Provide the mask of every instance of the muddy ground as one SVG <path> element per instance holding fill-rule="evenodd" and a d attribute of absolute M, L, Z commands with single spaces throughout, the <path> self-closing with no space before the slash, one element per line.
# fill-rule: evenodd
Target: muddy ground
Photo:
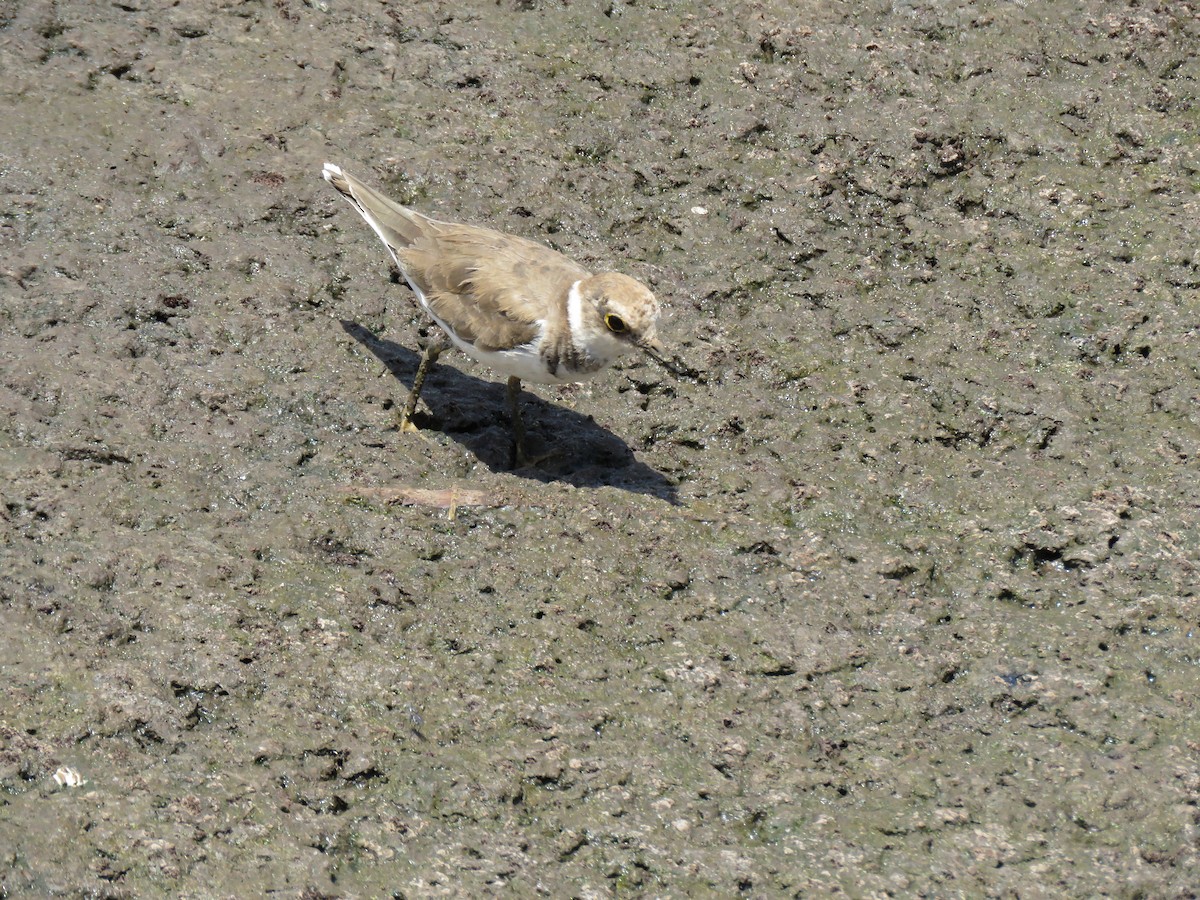
<path fill-rule="evenodd" d="M 1193 897 L 1200 880 L 1200 575 L 1200 251 L 1200 21 L 1188 2 L 490 2 L 72 2 L 0 1 L 0 612 L 0 896 L 686 896 Z M 670 308 L 662 335 L 706 380 L 688 383 L 633 357 L 586 387 L 533 389 L 523 407 L 543 466 L 511 472 L 502 379 L 449 353 L 426 387 L 421 435 L 400 434 L 395 420 L 428 330 L 372 232 L 318 175 L 329 159 L 426 211 L 541 239 L 586 263 L 643 277 Z"/>

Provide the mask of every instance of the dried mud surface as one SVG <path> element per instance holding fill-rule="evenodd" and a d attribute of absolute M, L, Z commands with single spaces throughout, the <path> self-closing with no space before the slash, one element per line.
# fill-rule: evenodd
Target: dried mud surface
<path fill-rule="evenodd" d="M 1181 2 L 481 2 L 7 2 L 0 2 L 0 613 L 0 895 L 134 897 L 535 895 L 1196 896 L 1200 797 L 1198 638 L 1200 313 L 1200 26 L 1195 5 Z M 426 327 L 373 235 L 318 174 L 330 159 L 428 212 L 542 239 L 586 263 L 646 278 L 670 309 L 663 336 L 708 378 L 690 384 L 632 357 L 591 385 L 527 395 L 525 420 L 549 458 L 539 470 L 509 471 L 503 384 L 489 371 L 451 354 L 428 384 L 423 434 L 399 434 L 395 421 Z M 86 783 L 59 787 L 62 766 Z"/>

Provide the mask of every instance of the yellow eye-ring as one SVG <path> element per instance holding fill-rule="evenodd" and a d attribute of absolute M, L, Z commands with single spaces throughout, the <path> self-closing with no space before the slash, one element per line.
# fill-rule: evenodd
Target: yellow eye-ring
<path fill-rule="evenodd" d="M 628 331 L 628 327 L 624 320 L 618 316 L 610 313 L 605 315 L 604 320 L 606 327 L 615 334 L 622 334 Z"/>

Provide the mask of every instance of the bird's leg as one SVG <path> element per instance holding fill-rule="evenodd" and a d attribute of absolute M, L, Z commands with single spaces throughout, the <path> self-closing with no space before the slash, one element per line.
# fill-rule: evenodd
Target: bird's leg
<path fill-rule="evenodd" d="M 529 462 L 525 450 L 525 431 L 520 411 L 519 398 L 521 387 L 520 377 L 510 376 L 507 382 L 507 396 L 514 442 L 512 459 L 514 467 L 523 466 Z"/>
<path fill-rule="evenodd" d="M 412 421 L 422 388 L 429 371 L 436 362 L 441 353 L 451 346 L 449 338 L 444 334 L 439 332 L 438 336 L 431 339 L 426 345 L 422 358 L 415 375 L 413 385 L 401 415 L 399 427 L 401 432 L 414 432 L 419 431 Z"/>

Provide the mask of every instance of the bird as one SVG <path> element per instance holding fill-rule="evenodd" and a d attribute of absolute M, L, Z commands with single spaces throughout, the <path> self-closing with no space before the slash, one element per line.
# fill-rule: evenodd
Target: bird
<path fill-rule="evenodd" d="M 437 220 L 402 205 L 332 163 L 324 163 L 323 176 L 353 206 L 382 241 L 423 310 L 444 333 L 427 343 L 400 419 L 401 431 L 416 431 L 412 421 L 424 381 L 441 354 L 452 346 L 507 377 L 507 398 L 513 434 L 513 465 L 529 465 L 519 401 L 522 381 L 549 384 L 589 381 L 630 351 L 642 352 L 676 374 L 690 374 L 682 364 L 668 358 L 656 331 L 661 307 L 651 290 L 633 277 L 615 272 L 594 273 L 544 244 L 484 227 Z"/>

